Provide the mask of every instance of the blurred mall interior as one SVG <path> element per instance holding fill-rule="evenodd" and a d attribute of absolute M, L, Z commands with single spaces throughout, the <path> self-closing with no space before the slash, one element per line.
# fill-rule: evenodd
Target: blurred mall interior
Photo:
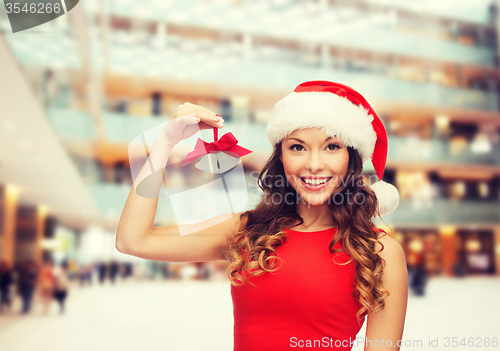
<path fill-rule="evenodd" d="M 375 223 L 400 242 L 405 250 L 409 267 L 420 267 L 429 277 L 498 276 L 500 272 L 500 66 L 499 5 L 487 0 L 422 1 L 256 0 L 111 1 L 85 0 L 65 15 L 40 26 L 13 34 L 6 12 L 0 7 L 0 259 L 15 267 L 28 258 L 40 265 L 48 257 L 58 264 L 66 261 L 70 280 L 84 280 L 91 271 L 96 277 L 127 276 L 151 279 L 225 279 L 226 262 L 187 264 L 148 261 L 121 254 L 115 248 L 115 231 L 132 183 L 127 145 L 140 134 L 167 121 L 180 103 L 190 102 L 220 113 L 226 122 L 222 133 L 232 131 L 241 145 L 254 152 L 242 158 L 249 190 L 257 186 L 250 172 L 259 171 L 272 150 L 265 136 L 266 122 L 275 103 L 303 81 L 316 79 L 338 81 L 358 89 L 370 102 L 386 125 L 390 146 L 384 180 L 397 186 L 402 197 L 398 210 Z M 160 199 L 155 225 L 176 225 L 170 201 L 167 197 Z M 189 187 L 189 175 L 169 178 L 173 186 Z M 365 163 L 365 176 L 375 175 L 371 164 Z M 258 199 L 250 198 L 246 208 L 251 209 Z M 205 140 L 212 141 L 210 132 L 205 134 Z"/>

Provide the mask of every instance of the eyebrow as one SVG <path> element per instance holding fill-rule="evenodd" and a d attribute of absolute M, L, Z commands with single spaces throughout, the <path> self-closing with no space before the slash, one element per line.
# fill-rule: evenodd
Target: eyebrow
<path fill-rule="evenodd" d="M 298 141 L 302 143 L 306 143 L 304 141 L 297 138 L 288 138 L 287 140 L 293 139 Z M 325 140 L 325 142 L 331 139 L 334 139 L 331 137 L 327 137 Z"/>

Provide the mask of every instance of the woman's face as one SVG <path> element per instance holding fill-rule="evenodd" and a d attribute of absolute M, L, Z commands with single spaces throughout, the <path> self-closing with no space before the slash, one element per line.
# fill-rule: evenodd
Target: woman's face
<path fill-rule="evenodd" d="M 319 129 L 313 128 L 309 128 L 295 131 L 282 141 L 282 154 L 280 158 L 284 167 L 285 174 L 290 184 L 302 199 L 311 205 L 320 205 L 326 203 L 335 191 L 335 190 L 342 186 L 342 181 L 345 179 L 349 162 L 349 155 L 347 147 L 336 137 L 331 138 L 325 133 Z"/>

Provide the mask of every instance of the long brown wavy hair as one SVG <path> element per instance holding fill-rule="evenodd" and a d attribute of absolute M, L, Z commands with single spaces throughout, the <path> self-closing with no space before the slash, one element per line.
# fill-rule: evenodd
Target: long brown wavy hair
<path fill-rule="evenodd" d="M 297 194 L 286 178 L 281 158 L 281 142 L 275 146 L 273 153 L 260 172 L 257 183 L 263 194 L 255 209 L 244 212 L 240 215 L 241 225 L 237 233 L 229 238 L 225 254 L 230 264 L 226 272 L 232 285 L 239 286 L 249 283 L 254 285 L 249 278 L 278 270 L 279 258 L 274 250 L 287 240 L 285 229 L 302 224 L 303 220 L 296 211 L 297 201 L 285 201 L 287 194 L 293 199 L 297 199 Z M 336 235 L 329 245 L 330 253 L 345 252 L 351 257 L 344 265 L 356 260 L 356 278 L 354 296 L 361 306 L 356 315 L 360 324 L 363 317 L 384 309 L 385 299 L 390 293 L 383 288 L 381 280 L 385 261 L 377 254 L 383 249 L 383 245 L 378 239 L 379 234 L 372 220 L 375 214 L 380 215 L 377 210 L 378 202 L 374 192 L 365 184 L 361 175 L 363 168 L 362 159 L 355 149 L 348 147 L 349 161 L 346 177 L 332 196 L 340 193 L 345 202 L 330 201 L 329 205 L 331 214 L 337 229 Z M 344 249 L 332 248 L 339 240 Z M 381 247 L 380 251 L 374 250 L 377 242 Z"/>

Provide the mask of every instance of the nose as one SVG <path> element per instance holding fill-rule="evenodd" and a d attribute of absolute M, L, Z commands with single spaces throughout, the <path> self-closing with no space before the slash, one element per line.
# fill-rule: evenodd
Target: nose
<path fill-rule="evenodd" d="M 319 152 L 315 151 L 317 152 L 311 152 L 308 157 L 307 163 L 305 165 L 306 168 L 309 172 L 314 173 L 320 172 L 324 167 L 324 163 L 321 157 L 320 156 Z"/>

